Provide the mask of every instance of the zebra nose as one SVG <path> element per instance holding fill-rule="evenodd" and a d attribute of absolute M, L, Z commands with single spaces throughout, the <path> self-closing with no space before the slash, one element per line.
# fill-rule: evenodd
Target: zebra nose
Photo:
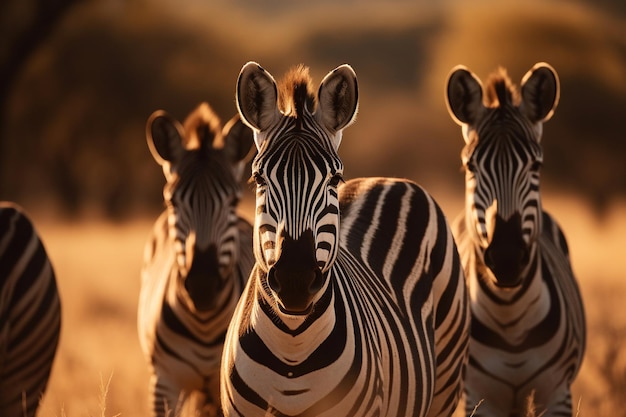
<path fill-rule="evenodd" d="M 280 253 L 277 261 L 268 272 L 268 284 L 277 296 L 279 303 L 285 311 L 294 314 L 306 314 L 311 306 L 311 302 L 316 293 L 322 289 L 324 280 L 323 275 L 317 264 L 315 256 L 315 245 L 312 231 L 308 230 L 295 240 L 287 235 L 281 236 Z"/>
<path fill-rule="evenodd" d="M 484 258 L 486 266 L 491 270 L 496 278 L 498 285 L 504 287 L 513 287 L 519 285 L 523 277 L 521 275 L 524 269 L 528 265 L 530 258 L 530 250 L 523 238 L 521 226 L 521 215 L 517 213 L 505 221 L 501 216 L 496 215 L 494 232 L 491 242 L 485 251 Z"/>
<path fill-rule="evenodd" d="M 191 264 L 187 272 L 184 284 L 188 294 L 197 309 L 202 310 L 212 309 L 215 304 L 219 290 L 222 285 L 222 281 L 220 273 L 216 247 L 213 245 L 204 250 L 194 246 L 191 256 Z"/>

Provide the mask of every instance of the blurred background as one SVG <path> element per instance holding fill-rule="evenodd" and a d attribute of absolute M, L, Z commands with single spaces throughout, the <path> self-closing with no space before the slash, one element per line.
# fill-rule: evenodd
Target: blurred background
<path fill-rule="evenodd" d="M 515 83 L 539 60 L 553 64 L 561 79 L 561 101 L 553 119 L 544 126 L 545 159 L 544 186 L 580 194 L 601 214 L 611 202 L 626 193 L 626 138 L 622 125 L 626 116 L 626 3 L 620 0 L 532 1 L 378 1 L 185 0 L 5 0 L 0 7 L 0 69 L 0 198 L 20 201 L 27 205 L 49 204 L 63 214 L 73 215 L 92 208 L 108 217 L 120 219 L 144 210 L 160 209 L 162 178 L 147 149 L 144 134 L 145 121 L 153 110 L 164 109 L 181 120 L 201 101 L 209 101 L 224 121 L 235 113 L 234 97 L 236 77 L 245 61 L 256 60 L 278 79 L 290 66 L 300 63 L 310 66 L 316 85 L 326 73 L 344 62 L 354 66 L 360 86 L 360 110 L 358 122 L 346 132 L 341 151 L 349 177 L 368 175 L 408 176 L 430 188 L 449 185 L 462 192 L 459 156 L 462 145 L 460 130 L 449 118 L 443 97 L 446 77 L 453 66 L 464 63 L 483 80 L 499 65 L 506 67 Z"/>
<path fill-rule="evenodd" d="M 0 3 L 0 199 L 17 201 L 33 215 L 56 269 L 64 308 L 64 325 L 60 349 L 41 414 L 45 416 L 146 415 L 147 405 L 147 371 L 137 343 L 135 321 L 143 243 L 162 204 L 163 176 L 145 144 L 145 121 L 154 110 L 164 109 L 181 121 L 199 102 L 207 100 L 225 122 L 235 114 L 235 84 L 240 68 L 250 59 L 258 62 L 277 78 L 298 62 L 310 66 L 316 86 L 329 70 L 348 62 L 358 74 L 360 106 L 357 122 L 345 131 L 340 151 L 348 178 L 360 176 L 404 176 L 423 184 L 438 200 L 449 218 L 454 218 L 463 206 L 464 178 L 460 171 L 461 133 L 446 111 L 443 86 L 454 65 L 465 64 L 482 79 L 502 64 L 516 84 L 535 63 L 544 60 L 556 68 L 561 80 L 561 100 L 553 118 L 544 125 L 544 204 L 564 226 L 586 303 L 591 343 L 574 395 L 585 415 L 624 415 L 623 398 L 626 385 L 626 315 L 622 304 L 626 289 L 624 255 L 626 228 L 626 41 L 626 3 L 622 0 L 486 0 L 298 1 L 266 0 L 5 0 Z"/>

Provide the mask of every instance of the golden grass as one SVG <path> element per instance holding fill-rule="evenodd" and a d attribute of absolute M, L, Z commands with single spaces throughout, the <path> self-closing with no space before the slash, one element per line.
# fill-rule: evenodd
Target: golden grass
<path fill-rule="evenodd" d="M 88 417 L 139 416 L 148 414 L 148 374 L 145 361 L 140 351 L 136 330 L 136 311 L 143 246 L 154 219 L 140 219 L 118 224 L 95 219 L 72 222 L 60 222 L 33 214 L 56 270 L 63 306 L 63 326 L 59 350 L 47 392 L 43 399 L 38 416 Z M 544 206 L 557 216 L 569 240 L 574 269 L 578 276 L 587 311 L 589 334 L 586 358 L 573 390 L 574 403 L 579 405 L 578 415 L 623 415 L 623 394 L 626 390 L 626 310 L 622 307 L 626 291 L 624 247 L 626 232 L 626 205 L 615 205 L 604 222 L 594 218 L 590 210 L 577 199 L 566 196 L 548 195 L 544 200 Z M 436 196 L 449 217 L 455 216 L 462 203 L 460 199 L 450 198 L 443 189 L 437 189 Z"/>

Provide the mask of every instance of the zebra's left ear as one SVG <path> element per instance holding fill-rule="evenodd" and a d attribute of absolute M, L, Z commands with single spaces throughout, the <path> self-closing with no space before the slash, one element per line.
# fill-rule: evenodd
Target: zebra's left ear
<path fill-rule="evenodd" d="M 454 121 L 461 126 L 466 125 L 475 125 L 485 109 L 483 102 L 483 88 L 480 79 L 465 67 L 460 65 L 453 68 L 448 77 L 446 88 L 446 102 L 449 114 Z"/>
<path fill-rule="evenodd" d="M 233 168 L 233 172 L 236 178 L 241 179 L 245 163 L 255 154 L 256 148 L 254 145 L 254 137 L 252 129 L 241 121 L 240 116 L 236 115 L 223 127 L 222 136 L 223 141 L 222 148 L 231 164 Z"/>
<path fill-rule="evenodd" d="M 242 120 L 254 130 L 254 140 L 259 150 L 265 138 L 264 132 L 268 129 L 282 116 L 278 108 L 278 94 L 275 80 L 268 72 L 255 62 L 251 61 L 244 65 L 239 75 L 237 82 L 236 101 L 238 110 Z"/>
<path fill-rule="evenodd" d="M 317 120 L 330 131 L 337 134 L 337 139 L 334 147 L 338 149 L 341 139 L 341 131 L 348 126 L 355 120 L 358 107 L 358 87 L 356 74 L 349 65 L 345 64 L 338 67 L 326 75 L 320 85 L 318 92 L 318 107 L 315 113 Z"/>
<path fill-rule="evenodd" d="M 560 86 L 558 76 L 555 70 L 547 63 L 540 62 L 534 65 L 532 69 L 527 72 L 523 78 L 521 84 L 521 89 L 522 101 L 520 108 L 524 114 L 526 114 L 533 123 L 544 122 L 551 118 L 558 104 L 560 93 Z"/>

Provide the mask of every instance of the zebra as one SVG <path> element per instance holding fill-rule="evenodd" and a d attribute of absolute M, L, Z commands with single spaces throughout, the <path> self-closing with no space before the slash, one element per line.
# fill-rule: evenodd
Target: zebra
<path fill-rule="evenodd" d="M 451 415 L 462 392 L 462 381 L 469 338 L 469 305 L 460 258 L 445 217 L 433 198 L 413 181 L 387 178 L 342 179 L 343 164 L 337 153 L 344 129 L 353 122 L 357 111 L 358 93 L 356 74 L 347 63 L 326 74 L 315 97 L 308 67 L 301 65 L 292 68 L 278 86 L 269 72 L 253 61 L 243 66 L 237 82 L 237 104 L 242 120 L 253 129 L 258 152 L 252 164 L 252 179 L 256 184 L 256 213 L 253 238 L 256 263 L 229 327 L 223 353 L 221 379 L 221 403 L 225 416 L 422 416 Z"/>
<path fill-rule="evenodd" d="M 19 205 L 11 202 L 0 202 L 0 416 L 20 416 L 31 417 L 35 415 L 47 386 L 58 346 L 61 328 L 61 303 L 54 270 L 41 239 L 29 217 Z"/>
<path fill-rule="evenodd" d="M 501 68 L 490 76 L 484 88 L 478 77 L 462 66 L 453 68 L 447 82 L 447 106 L 452 119 L 461 126 L 465 143 L 462 158 L 466 181 L 465 210 L 452 224 L 468 282 L 472 315 L 470 353 L 466 382 L 466 411 L 469 416 L 479 401 L 484 400 L 474 415 L 523 416 L 526 399 L 533 392 L 537 412 L 545 416 L 572 416 L 571 385 L 581 365 L 585 348 L 586 328 L 582 299 L 570 262 L 568 246 L 563 232 L 553 217 L 542 209 L 540 190 L 540 169 L 543 162 L 542 123 L 551 118 L 558 103 L 560 90 L 557 72 L 547 63 L 537 63 L 524 76 L 519 90 L 510 80 L 505 69 Z"/>
<path fill-rule="evenodd" d="M 157 219 L 145 247 L 138 311 L 138 331 L 141 346 L 151 368 L 150 391 L 153 414 L 161 417 L 171 412 L 180 413 L 187 403 L 212 415 L 219 411 L 219 366 L 225 333 L 237 302 L 254 263 L 251 224 L 236 213 L 241 194 L 240 180 L 246 162 L 253 147 L 252 131 L 235 116 L 222 129 L 219 119 L 207 103 L 201 103 L 182 124 L 163 111 L 156 111 L 149 117 L 146 130 L 147 142 L 153 157 L 162 166 L 166 182 L 163 192 L 166 209 Z"/>

